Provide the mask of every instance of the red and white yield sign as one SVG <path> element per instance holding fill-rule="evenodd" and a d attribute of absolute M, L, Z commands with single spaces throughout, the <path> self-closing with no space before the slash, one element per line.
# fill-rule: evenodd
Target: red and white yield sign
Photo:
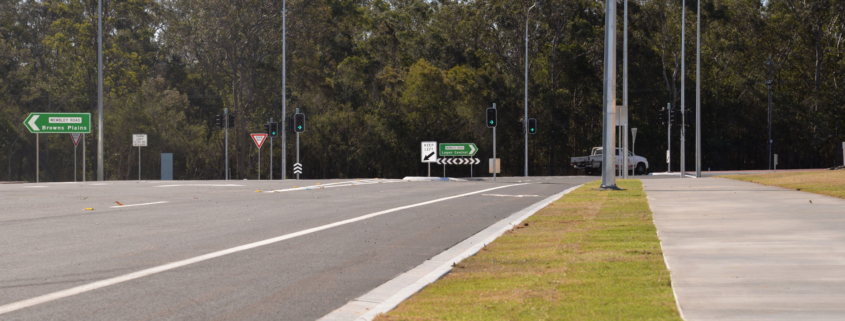
<path fill-rule="evenodd" d="M 252 133 L 254 134 L 250 134 L 254 142 L 260 150 L 262 146 L 264 142 L 265 142 L 268 135 L 267 133 Z"/>
<path fill-rule="evenodd" d="M 75 147 L 79 145 L 78 144 L 82 135 L 83 134 L 70 134 L 74 145 Z"/>

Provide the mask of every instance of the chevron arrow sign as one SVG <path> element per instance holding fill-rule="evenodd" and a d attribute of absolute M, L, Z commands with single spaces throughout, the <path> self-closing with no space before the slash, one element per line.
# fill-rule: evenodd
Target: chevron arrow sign
<path fill-rule="evenodd" d="M 294 174 L 302 174 L 302 164 L 298 163 L 295 163 L 293 169 L 294 170 Z"/>
<path fill-rule="evenodd" d="M 480 163 L 480 159 L 476 158 L 440 158 L 437 160 L 437 164 L 442 165 L 476 165 Z"/>

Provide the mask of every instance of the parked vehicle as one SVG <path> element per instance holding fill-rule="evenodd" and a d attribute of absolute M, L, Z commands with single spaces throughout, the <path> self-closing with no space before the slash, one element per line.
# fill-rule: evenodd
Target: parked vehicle
<path fill-rule="evenodd" d="M 591 175 L 601 173 L 602 169 L 602 155 L 603 147 L 593 147 L 590 156 L 571 157 L 571 163 L 575 168 L 584 170 L 586 175 Z M 627 151 L 628 159 L 628 170 L 632 171 L 638 175 L 642 175 L 646 174 L 649 166 L 647 159 L 644 157 L 635 155 L 629 151 Z M 616 148 L 616 157 L 615 166 L 617 171 L 619 171 L 622 160 L 620 153 L 622 148 Z"/>

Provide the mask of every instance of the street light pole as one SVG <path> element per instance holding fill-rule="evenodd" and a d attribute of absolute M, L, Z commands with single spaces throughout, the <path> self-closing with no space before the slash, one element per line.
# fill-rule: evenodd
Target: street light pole
<path fill-rule="evenodd" d="M 102 54 L 103 42 L 102 19 L 102 4 L 103 0 L 99 0 L 98 3 L 98 40 L 97 44 L 98 66 L 98 146 L 97 161 L 98 165 L 97 170 L 97 180 L 102 181 L 104 180 L 104 172 L 103 167 L 104 159 L 103 128 L 104 124 L 103 109 L 103 59 Z"/>
<path fill-rule="evenodd" d="M 768 87 L 768 142 L 767 146 L 768 156 L 768 169 L 771 170 L 772 168 L 771 159 L 772 161 L 772 96 L 773 74 L 773 63 L 770 55 L 768 63 L 767 64 L 769 68 L 769 78 L 766 83 Z"/>
<path fill-rule="evenodd" d="M 282 54 L 283 61 L 282 72 L 283 70 L 282 83 L 282 94 L 283 98 L 282 103 L 282 139 L 281 172 L 281 179 L 286 181 L 286 137 L 287 127 L 286 123 L 287 119 L 286 114 L 286 1 L 283 0 L 283 56 Z"/>
<path fill-rule="evenodd" d="M 525 48 L 525 102 L 524 117 L 523 126 L 526 126 L 528 119 L 528 63 L 529 59 L 528 54 L 528 40 L 529 42 L 528 33 L 528 25 L 530 14 L 530 10 L 534 8 L 539 2 L 535 2 L 528 10 L 526 16 Z M 528 133 L 527 128 L 523 131 L 524 133 L 524 143 L 525 147 L 524 152 L 524 176 L 528 178 Z"/>
<path fill-rule="evenodd" d="M 680 178 L 685 178 L 685 11 L 685 0 L 682 3 L 682 26 L 681 49 L 681 101 L 680 105 L 681 121 L 682 121 L 680 131 L 681 136 L 680 167 Z"/>
<path fill-rule="evenodd" d="M 628 54 L 627 39 L 628 17 L 628 1 L 624 0 L 623 31 L 623 106 L 624 106 L 623 110 L 617 110 L 617 112 L 623 112 L 627 114 L 624 117 L 626 123 L 620 124 L 622 128 L 622 135 L 621 133 L 622 140 L 621 153 L 622 166 L 620 172 L 622 178 L 627 180 L 628 176 L 628 128 L 628 121 L 629 121 L 627 113 L 629 113 L 628 102 Z"/>
<path fill-rule="evenodd" d="M 615 140 L 615 117 L 614 113 L 616 101 L 616 58 L 615 53 L 616 45 L 615 40 L 616 32 L 616 26 L 615 1 L 606 1 L 605 47 L 604 64 L 604 85 L 603 112 L 604 122 L 603 126 L 602 181 L 601 187 L 612 189 L 616 188 L 615 172 L 615 154 L 614 150 Z"/>
<path fill-rule="evenodd" d="M 698 4 L 697 17 L 697 40 L 696 75 L 696 112 L 695 116 L 696 128 L 696 178 L 701 178 L 701 104 L 700 83 L 701 67 L 700 69 L 701 64 L 700 55 L 701 51 L 700 44 L 701 44 L 700 40 L 701 36 L 700 31 L 701 1 L 702 0 L 697 0 Z"/>

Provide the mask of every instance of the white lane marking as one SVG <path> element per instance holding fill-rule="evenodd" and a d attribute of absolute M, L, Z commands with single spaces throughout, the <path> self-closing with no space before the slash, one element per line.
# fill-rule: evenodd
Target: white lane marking
<path fill-rule="evenodd" d="M 439 279 L 451 270 L 453 265 L 475 254 L 507 231 L 550 204 L 583 185 L 578 185 L 551 196 L 507 217 L 459 243 L 412 269 L 381 285 L 341 307 L 318 319 L 318 321 L 350 320 L 361 321 L 369 321 L 374 319 L 377 314 L 389 312 L 403 301 Z"/>
<path fill-rule="evenodd" d="M 45 188 L 49 186 L 47 186 L 24 186 L 24 188 Z"/>
<path fill-rule="evenodd" d="M 482 194 L 482 196 L 486 196 L 503 197 L 514 197 L 518 198 L 529 197 L 539 197 L 539 195 L 517 195 L 499 194 Z"/>
<path fill-rule="evenodd" d="M 246 185 L 230 184 L 176 184 L 174 185 L 159 185 L 154 187 L 241 187 Z"/>
<path fill-rule="evenodd" d="M 451 196 L 386 210 L 312 228 L 264 240 L 243 245 L 207 254 L 150 268 L 135 272 L 71 288 L 0 306 L 0 315 L 36 305 L 91 291 L 98 289 L 185 266 L 223 256 L 267 245 L 332 228 L 403 210 L 445 201 L 466 196 L 488 192 L 494 190 L 527 184 L 513 184 L 457 195 Z"/>
<path fill-rule="evenodd" d="M 402 182 L 402 180 L 388 179 L 380 179 L 376 180 L 346 181 L 341 182 L 316 185 L 305 186 L 293 188 L 268 191 L 263 193 L 274 193 L 295 191 L 312 189 L 311 190 L 324 188 L 339 187 L 357 186 L 374 184 L 383 183 L 393 183 Z"/>
<path fill-rule="evenodd" d="M 111 208 L 115 208 L 130 207 L 139 206 L 152 205 L 166 203 L 169 201 L 160 201 L 158 202 L 153 202 L 147 203 L 135 204 L 125 205 L 111 206 Z"/>
<path fill-rule="evenodd" d="M 97 183 L 95 184 L 90 184 L 93 186 L 98 186 L 109 185 L 111 184 L 105 183 Z"/>

